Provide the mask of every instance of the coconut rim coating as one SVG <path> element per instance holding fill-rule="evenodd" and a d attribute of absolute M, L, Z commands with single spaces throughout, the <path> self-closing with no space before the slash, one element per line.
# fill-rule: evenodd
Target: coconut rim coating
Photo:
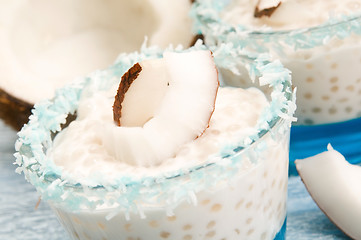
<path fill-rule="evenodd" d="M 295 92 L 292 88 L 290 71 L 284 67 L 279 61 L 271 61 L 268 54 L 252 55 L 244 55 L 241 60 L 247 68 L 252 79 L 258 77 L 262 85 L 268 85 L 273 88 L 270 104 L 263 112 L 254 129 L 254 134 L 231 144 L 223 146 L 217 154 L 209 156 L 207 161 L 199 165 L 171 172 L 165 172 L 155 176 L 145 176 L 139 180 L 122 172 L 117 180 L 109 182 L 105 179 L 91 179 L 88 184 L 69 181 L 60 167 L 47 157 L 46 150 L 51 148 L 54 134 L 60 131 L 66 122 L 67 117 L 75 114 L 84 86 L 91 84 L 97 90 L 104 90 L 111 86 L 132 66 L 136 63 L 146 59 L 162 57 L 163 50 L 156 47 L 147 47 L 143 45 L 140 52 L 120 55 L 113 66 L 101 71 L 97 71 L 82 79 L 57 90 L 55 97 L 51 100 L 43 101 L 36 104 L 29 121 L 18 134 L 18 138 L 15 145 L 16 151 L 15 155 L 17 168 L 16 172 L 23 173 L 28 181 L 33 184 L 44 199 L 71 211 L 94 210 L 100 206 L 106 206 L 113 209 L 114 214 L 122 210 L 128 212 L 134 212 L 142 215 L 142 207 L 161 207 L 170 212 L 179 202 L 186 199 L 195 202 L 195 193 L 229 180 L 234 176 L 238 174 L 237 170 L 243 164 L 239 157 L 259 142 L 265 134 L 286 134 L 294 120 L 293 115 L 296 108 L 295 101 Z M 232 70 L 233 57 L 242 55 L 242 48 L 236 52 L 225 45 L 212 50 L 217 67 L 228 67 Z M 199 42 L 194 47 L 184 50 L 180 48 L 165 50 L 180 52 L 208 49 Z"/>
<path fill-rule="evenodd" d="M 335 17 L 331 17 L 325 22 L 319 25 L 311 27 L 286 30 L 275 30 L 268 27 L 253 29 L 249 26 L 239 24 L 239 25 L 232 24 L 227 22 L 222 19 L 221 14 L 224 9 L 230 1 L 221 2 L 216 0 L 201 0 L 192 5 L 191 15 L 194 20 L 193 28 L 199 34 L 204 35 L 206 44 L 215 45 L 222 43 L 233 43 L 234 47 L 251 48 L 255 51 L 262 52 L 269 52 L 269 46 L 273 47 L 282 54 L 284 46 L 289 46 L 295 50 L 300 49 L 308 49 L 327 44 L 333 38 L 343 39 L 348 37 L 353 34 L 361 35 L 361 12 L 350 15 L 343 15 Z M 257 42 L 259 39 L 261 42 Z"/>

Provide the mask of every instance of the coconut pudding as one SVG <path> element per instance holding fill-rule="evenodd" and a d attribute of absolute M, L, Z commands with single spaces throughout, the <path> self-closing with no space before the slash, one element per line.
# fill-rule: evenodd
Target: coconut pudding
<path fill-rule="evenodd" d="M 190 46 L 194 37 L 191 31 L 191 20 L 188 15 L 191 4 L 191 0 L 176 0 L 171 3 L 166 0 L 156 0 L 142 1 L 138 0 L 128 1 L 111 0 L 107 1 L 95 0 L 66 1 L 30 0 L 16 0 L 12 1 L 0 1 L 0 62 L 0 117 L 18 130 L 27 120 L 34 103 L 40 100 L 52 97 L 56 89 L 77 77 L 81 77 L 94 70 L 104 68 L 112 64 L 120 52 L 131 52 L 138 50 L 147 37 L 147 44 L 164 47 L 170 44 L 176 45 L 180 44 L 186 47 Z"/>
<path fill-rule="evenodd" d="M 254 51 L 268 51 L 281 60 L 284 65 L 291 70 L 294 84 L 298 89 L 297 108 L 296 115 L 298 119 L 297 124 L 309 125 L 340 122 L 361 117 L 361 90 L 360 67 L 361 45 L 360 26 L 361 2 L 352 0 L 341 1 L 333 0 L 325 1 L 303 0 L 255 0 L 251 1 L 241 0 L 226 1 L 222 3 L 212 0 L 202 0 L 197 3 L 192 11 L 197 21 L 196 27 L 205 37 L 206 43 L 211 44 L 222 42 L 232 43 L 235 48 L 239 46 L 248 48 Z M 245 85 L 237 78 L 230 76 L 229 82 Z"/>
<path fill-rule="evenodd" d="M 122 54 L 115 65 L 105 70 L 96 72 L 83 80 L 59 90 L 53 100 L 37 104 L 28 124 L 23 127 L 16 144 L 18 172 L 23 172 L 28 180 L 37 188 L 43 200 L 48 201 L 73 239 L 283 239 L 285 228 L 288 164 L 289 131 L 295 106 L 289 72 L 278 62 L 271 62 L 263 55 L 256 59 L 245 58 L 244 62 L 261 84 L 272 88 L 272 94 L 266 97 L 258 88 L 247 89 L 218 86 L 218 75 L 214 61 L 226 64 L 229 51 L 215 51 L 213 59 L 211 52 L 198 45 L 194 48 L 180 51 L 162 51 L 155 48 L 143 49 L 141 53 Z M 74 113 L 77 119 L 66 122 Z"/>

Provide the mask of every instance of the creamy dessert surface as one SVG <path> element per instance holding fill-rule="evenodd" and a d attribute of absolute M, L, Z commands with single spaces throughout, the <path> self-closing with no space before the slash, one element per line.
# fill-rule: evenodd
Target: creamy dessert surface
<path fill-rule="evenodd" d="M 86 208 L 72 211 L 63 208 L 56 203 L 52 205 L 61 222 L 73 238 L 105 239 L 119 239 L 120 234 L 126 239 L 255 239 L 273 239 L 285 222 L 287 194 L 288 145 L 289 131 L 280 130 L 282 124 L 278 124 L 256 143 L 249 147 L 244 154 L 235 154 L 232 158 L 239 163 L 237 169 L 224 167 L 229 171 L 230 176 L 226 179 L 213 173 L 211 169 L 206 169 L 204 181 L 198 182 L 198 177 L 185 175 L 175 179 L 166 179 L 155 186 L 140 188 L 147 195 L 154 188 L 169 186 L 166 191 L 174 192 L 174 198 L 168 199 L 166 203 L 140 198 L 133 201 L 137 206 L 137 212 L 132 212 L 117 205 L 111 206 L 101 205 L 92 210 Z M 119 177 L 119 173 L 141 178 L 148 175 L 156 175 L 202 164 L 221 150 L 224 145 L 233 144 L 244 137 L 254 134 L 254 128 L 264 109 L 269 107 L 269 103 L 263 93 L 258 88 L 240 88 L 220 87 L 217 94 L 215 109 L 206 131 L 198 138 L 180 147 L 175 156 L 164 160 L 158 167 L 139 167 L 120 162 L 102 146 L 103 137 L 110 137 L 115 127 L 111 114 L 111 108 L 114 91 L 100 92 L 94 97 L 81 99 L 78 110 L 78 119 L 74 121 L 56 137 L 51 155 L 56 164 L 63 167 L 63 173 L 69 174 L 70 179 L 76 175 L 77 181 L 82 182 L 82 178 L 98 177 L 97 174 L 103 174 L 109 179 Z M 183 186 L 193 183 L 200 184 L 191 190 Z M 183 195 L 185 190 L 189 196 L 178 202 L 176 198 Z M 157 199 L 168 192 L 162 192 L 151 197 Z M 222 168 L 222 164 L 218 164 L 214 168 Z M 218 182 L 207 181 L 213 178 Z"/>
<path fill-rule="evenodd" d="M 113 123 L 112 112 L 112 108 L 114 93 L 116 86 L 113 88 L 106 92 L 99 92 L 92 97 L 82 99 L 79 105 L 77 120 L 72 122 L 68 127 L 58 134 L 54 141 L 54 144 L 48 154 L 56 164 L 64 169 L 64 173 L 80 183 L 84 180 L 92 177 L 99 177 L 99 174 L 109 179 L 116 179 L 120 174 L 125 173 L 134 177 L 141 177 L 145 175 L 156 175 L 163 172 L 172 171 L 176 171 L 183 168 L 188 168 L 206 162 L 209 156 L 218 152 L 228 143 L 233 143 L 238 141 L 244 137 L 254 134 L 254 127 L 263 109 L 268 106 L 268 101 L 262 92 L 254 87 L 246 90 L 239 88 L 219 88 L 216 101 L 215 110 L 209 123 L 209 128 L 198 138 L 180 147 L 175 156 L 165 160 L 158 166 L 146 168 L 148 167 L 135 166 L 118 161 L 111 151 L 105 145 L 105 141 L 111 139 L 115 128 L 119 128 Z"/>
<path fill-rule="evenodd" d="M 233 0 L 222 12 L 222 18 L 227 22 L 234 24 L 238 24 L 253 28 L 270 28 L 278 30 L 286 30 L 313 27 L 321 24 L 333 17 L 338 17 L 342 15 L 351 15 L 361 11 L 361 1 L 347 0 L 342 1 L 334 0 L 321 0 L 317 1 L 313 0 L 282 0 L 280 5 L 273 13 L 270 17 L 264 16 L 260 18 L 255 18 L 254 15 L 255 7 L 257 6 L 258 0 Z"/>

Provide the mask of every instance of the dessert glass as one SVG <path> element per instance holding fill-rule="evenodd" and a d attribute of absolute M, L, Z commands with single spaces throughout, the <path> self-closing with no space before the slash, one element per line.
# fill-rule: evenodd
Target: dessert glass
<path fill-rule="evenodd" d="M 297 174 L 293 161 L 300 158 L 309 157 L 325 150 L 328 143 L 330 143 L 345 156 L 350 163 L 361 163 L 361 151 L 357 144 L 361 141 L 361 43 L 361 15 L 357 12 L 353 15 L 330 18 L 327 22 L 307 28 L 298 28 L 290 30 L 273 30 L 269 28 L 260 28 L 254 31 L 251 26 L 233 25 L 222 18 L 225 9 L 232 1 L 225 2 L 221 4 L 211 0 L 204 0 L 196 4 L 192 10 L 193 15 L 197 22 L 194 27 L 204 35 L 206 44 L 213 45 L 228 43 L 234 48 L 242 47 L 254 52 L 269 52 L 280 60 L 292 73 L 293 84 L 297 89 L 297 109 L 295 115 L 298 121 L 293 124 L 291 131 L 290 162 L 290 174 Z M 226 82 L 244 87 L 250 85 L 248 81 L 231 74 L 227 74 Z"/>
<path fill-rule="evenodd" d="M 23 172 L 27 180 L 33 184 L 41 195 L 42 199 L 48 202 L 71 237 L 71 239 L 194 239 L 284 239 L 285 234 L 288 169 L 289 137 L 292 115 L 295 109 L 294 94 L 291 88 L 291 79 L 289 71 L 278 62 L 270 62 L 264 54 L 254 58 L 249 56 L 237 58 L 250 69 L 250 75 L 272 89 L 269 99 L 270 105 L 265 109 L 257 123 L 253 133 L 238 141 L 227 144 L 220 148 L 218 153 L 210 156 L 203 164 L 184 169 L 136 179 L 125 172 L 120 174 L 116 182 L 92 182 L 88 185 L 73 181 L 62 174 L 62 170 L 47 158 L 46 151 L 52 148 L 52 140 L 55 134 L 67 126 L 66 120 L 76 113 L 77 106 L 84 87 L 90 85 L 95 92 L 107 88 L 121 77 L 125 71 L 135 63 L 148 58 L 157 58 L 162 56 L 162 51 L 155 48 L 143 48 L 141 53 L 124 54 L 119 57 L 115 65 L 103 71 L 98 71 L 82 81 L 60 89 L 53 100 L 37 104 L 29 121 L 19 133 L 19 138 L 16 144 L 18 172 Z M 226 67 L 233 58 L 226 49 L 213 51 L 215 62 Z"/>

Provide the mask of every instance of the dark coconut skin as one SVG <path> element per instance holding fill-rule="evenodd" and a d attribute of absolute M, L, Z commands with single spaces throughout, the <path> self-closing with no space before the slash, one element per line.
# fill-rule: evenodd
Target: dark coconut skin
<path fill-rule="evenodd" d="M 7 92 L 0 88 L 0 117 L 7 125 L 11 126 L 14 130 L 19 131 L 25 123 L 27 123 L 33 107 L 33 104 L 29 103 L 11 95 L 7 93 Z"/>
<path fill-rule="evenodd" d="M 260 18 L 264 16 L 270 17 L 274 12 L 281 4 L 283 2 L 280 2 L 277 6 L 269 8 L 261 9 L 258 8 L 258 4 L 256 7 L 254 13 L 254 17 L 256 18 Z"/>
<path fill-rule="evenodd" d="M 121 125 L 120 121 L 122 108 L 122 104 L 124 100 L 124 97 L 130 86 L 133 82 L 139 75 L 142 69 L 142 68 L 139 63 L 135 63 L 121 78 L 121 79 L 115 99 L 113 106 L 113 119 L 117 126 Z"/>

